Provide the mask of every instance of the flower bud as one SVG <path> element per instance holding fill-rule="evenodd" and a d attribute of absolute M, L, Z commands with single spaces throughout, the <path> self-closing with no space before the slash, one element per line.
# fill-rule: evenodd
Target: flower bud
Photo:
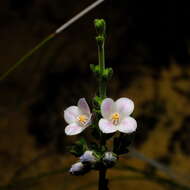
<path fill-rule="evenodd" d="M 118 158 L 117 159 L 117 155 L 112 152 L 107 152 L 104 154 L 103 161 L 106 167 L 113 167 L 115 164 Z"/>
<path fill-rule="evenodd" d="M 79 162 L 78 162 L 74 164 L 73 164 L 70 169 L 69 172 L 73 175 L 82 175 L 88 172 L 89 170 L 83 163 Z"/>
<path fill-rule="evenodd" d="M 94 23 L 98 36 L 104 36 L 105 34 L 106 27 L 106 23 L 105 23 L 104 19 L 96 19 L 95 18 Z"/>
<path fill-rule="evenodd" d="M 83 163 L 91 163 L 92 164 L 96 162 L 97 161 L 97 157 L 95 155 L 93 151 L 88 151 L 90 150 L 86 151 L 85 151 L 83 155 L 80 157 L 80 161 Z"/>

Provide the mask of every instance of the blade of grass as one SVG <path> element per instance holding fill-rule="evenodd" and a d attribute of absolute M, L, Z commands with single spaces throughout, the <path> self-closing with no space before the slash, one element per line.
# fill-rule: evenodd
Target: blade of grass
<path fill-rule="evenodd" d="M 38 50 L 42 47 L 48 42 L 55 37 L 55 36 L 63 31 L 74 23 L 86 14 L 102 3 L 105 0 L 100 0 L 96 1 L 92 4 L 76 15 L 60 27 L 52 34 L 47 37 L 43 40 L 41 42 L 28 52 L 22 57 L 14 64 L 5 72 L 0 76 L 0 81 L 4 80 L 6 77 L 20 65 L 24 62 L 30 57 Z"/>
<path fill-rule="evenodd" d="M 78 14 L 72 18 L 67 22 L 55 31 L 56 35 L 57 34 L 63 31 L 64 30 L 79 19 L 89 12 L 103 2 L 105 0 L 99 0 L 95 2 L 82 11 Z"/>
<path fill-rule="evenodd" d="M 13 71 L 21 64 L 25 61 L 30 57 L 39 49 L 52 39 L 54 38 L 55 34 L 52 34 L 50 35 L 42 41 L 36 46 L 28 52 L 12 66 L 4 73 L 0 76 L 0 81 L 2 81 L 4 79 Z"/>
<path fill-rule="evenodd" d="M 142 175 L 147 179 L 151 180 L 160 184 L 166 184 L 174 188 L 184 190 L 190 190 L 190 187 L 186 185 L 182 184 L 170 179 L 158 176 L 159 175 L 153 175 L 152 173 L 148 173 L 145 171 L 141 169 L 136 168 L 132 166 L 126 166 L 122 165 L 114 169 L 124 170 L 133 172 L 138 173 Z"/>
<path fill-rule="evenodd" d="M 129 148 L 130 152 L 129 153 L 130 156 L 135 157 L 138 159 L 139 159 L 149 164 L 159 170 L 163 172 L 170 177 L 175 180 L 181 182 L 179 183 L 187 184 L 189 187 L 189 183 L 190 179 L 188 176 L 181 174 L 180 174 L 175 171 L 174 171 L 167 166 L 166 166 L 163 164 L 157 161 L 152 159 L 137 151 L 133 148 Z"/>
<path fill-rule="evenodd" d="M 157 169 L 162 171 L 172 178 L 175 179 L 179 178 L 178 177 L 178 175 L 166 166 L 165 165 L 160 163 L 157 161 L 150 158 L 149 158 L 143 154 L 137 151 L 133 148 L 129 148 L 130 152 L 129 153 L 130 156 L 137 158 L 145 162 L 146 162 Z"/>

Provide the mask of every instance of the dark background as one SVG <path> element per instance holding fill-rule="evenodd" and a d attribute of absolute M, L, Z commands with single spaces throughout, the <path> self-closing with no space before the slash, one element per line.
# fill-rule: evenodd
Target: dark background
<path fill-rule="evenodd" d="M 89 103 L 96 92 L 97 87 L 96 82 L 89 68 L 89 64 L 97 64 L 97 50 L 95 38 L 96 34 L 92 21 L 97 18 L 104 18 L 107 23 L 106 56 L 106 65 L 114 69 L 114 76 L 109 85 L 108 95 L 113 98 L 128 97 L 135 101 L 135 106 L 134 116 L 138 122 L 138 128 L 134 144 L 137 149 L 147 155 L 187 175 L 190 168 L 188 164 L 190 152 L 190 147 L 189 143 L 190 135 L 189 123 L 190 119 L 190 78 L 189 55 L 190 50 L 189 11 L 188 3 L 172 1 L 107 0 L 102 4 L 79 20 L 37 52 L 0 83 L 1 92 L 0 97 L 0 166 L 1 172 L 0 177 L 2 185 L 17 177 L 36 175 L 36 170 L 43 171 L 59 168 L 64 165 L 61 160 L 65 158 L 66 145 L 78 137 L 72 138 L 65 137 L 64 130 L 65 124 L 61 114 L 63 109 L 76 103 L 80 97 L 86 97 Z M 91 0 L 70 1 L 60 0 L 3 0 L 0 5 L 0 74 L 4 72 L 29 50 L 73 16 L 90 4 Z M 47 189 L 47 183 L 50 189 L 58 189 L 57 185 L 63 183 L 56 178 L 49 182 L 45 180 L 33 188 Z M 150 172 L 156 172 L 150 166 L 133 161 L 130 162 Z M 167 188 L 148 184 L 146 189 L 162 189 Z M 131 186 L 134 190 L 139 188 L 136 183 Z M 81 136 L 89 136 L 86 132 Z M 55 166 L 55 162 L 60 163 Z M 68 156 L 70 160 L 74 159 Z"/>

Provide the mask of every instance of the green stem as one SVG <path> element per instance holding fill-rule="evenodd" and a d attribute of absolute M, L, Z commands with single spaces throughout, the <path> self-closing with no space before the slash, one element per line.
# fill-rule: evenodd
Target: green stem
<path fill-rule="evenodd" d="M 102 35 L 101 37 L 102 41 L 101 39 L 99 42 L 97 37 L 98 47 L 98 51 L 99 69 L 100 74 L 99 83 L 99 95 L 101 99 L 104 99 L 106 96 L 106 83 L 104 79 L 103 80 L 103 75 L 105 68 L 105 58 L 104 43 L 105 39 Z M 101 190 L 108 190 L 107 184 L 108 186 L 108 180 L 106 178 L 106 168 L 102 167 L 103 168 L 99 169 L 99 182 L 98 189 Z M 101 138 L 100 145 L 102 147 L 106 146 L 106 142 L 103 134 L 101 134 Z"/>
<path fill-rule="evenodd" d="M 12 66 L 7 70 L 9 71 L 7 71 L 0 76 L 0 81 L 1 81 L 6 78 L 9 74 L 10 73 L 14 70 L 21 64 L 26 60 L 32 55 L 39 49 L 49 41 L 55 36 L 55 33 L 54 33 L 50 35 L 46 38 L 40 43 L 28 52 L 19 60 Z"/>
<path fill-rule="evenodd" d="M 104 41 L 101 42 L 103 43 L 98 43 L 98 57 L 99 61 L 100 75 L 101 77 L 99 79 L 99 95 L 102 99 L 106 97 L 106 83 L 104 79 L 103 80 L 103 75 L 105 68 L 105 56 L 104 45 Z"/>
<path fill-rule="evenodd" d="M 105 68 L 105 55 L 104 46 L 104 42 L 102 42 L 102 43 L 98 45 L 98 49 L 99 61 L 100 68 L 100 72 L 102 75 Z"/>
<path fill-rule="evenodd" d="M 106 169 L 101 169 L 99 172 L 99 181 L 98 190 L 109 190 L 107 186 L 108 180 L 106 178 Z"/>

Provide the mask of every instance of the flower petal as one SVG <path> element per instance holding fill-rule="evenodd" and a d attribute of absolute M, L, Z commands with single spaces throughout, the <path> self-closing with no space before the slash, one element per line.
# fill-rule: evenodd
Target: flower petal
<path fill-rule="evenodd" d="M 101 113 L 104 118 L 109 119 L 110 115 L 114 112 L 113 108 L 114 110 L 114 102 L 111 98 L 107 98 L 103 100 L 101 106 Z"/>
<path fill-rule="evenodd" d="M 131 100 L 127 98 L 122 98 L 118 99 L 115 103 L 116 105 L 116 109 L 118 113 L 119 113 L 124 117 L 128 116 L 133 112 L 134 108 L 134 102 Z"/>
<path fill-rule="evenodd" d="M 72 123 L 72 124 L 66 126 L 65 131 L 66 135 L 72 136 L 70 135 L 76 135 L 82 132 L 86 127 L 82 127 L 76 123 Z"/>
<path fill-rule="evenodd" d="M 91 113 L 88 117 L 88 119 L 86 123 L 85 122 L 84 127 L 87 127 L 91 125 L 92 123 L 92 115 Z"/>
<path fill-rule="evenodd" d="M 78 107 L 76 106 L 71 106 L 67 108 L 64 112 L 64 117 L 65 121 L 69 124 L 75 122 L 76 122 L 76 118 L 80 115 L 80 111 Z"/>
<path fill-rule="evenodd" d="M 87 102 L 86 102 L 85 98 L 80 98 L 77 104 L 78 108 L 84 113 L 88 114 L 89 116 L 90 112 L 90 109 Z"/>
<path fill-rule="evenodd" d="M 99 123 L 99 127 L 102 132 L 105 133 L 112 133 L 117 131 L 116 125 L 115 127 L 110 121 L 109 121 L 105 119 L 100 119 Z"/>
<path fill-rule="evenodd" d="M 121 122 L 118 126 L 118 130 L 121 132 L 126 133 L 131 133 L 135 131 L 137 127 L 137 123 L 135 119 L 131 117 L 128 117 L 123 120 Z"/>

